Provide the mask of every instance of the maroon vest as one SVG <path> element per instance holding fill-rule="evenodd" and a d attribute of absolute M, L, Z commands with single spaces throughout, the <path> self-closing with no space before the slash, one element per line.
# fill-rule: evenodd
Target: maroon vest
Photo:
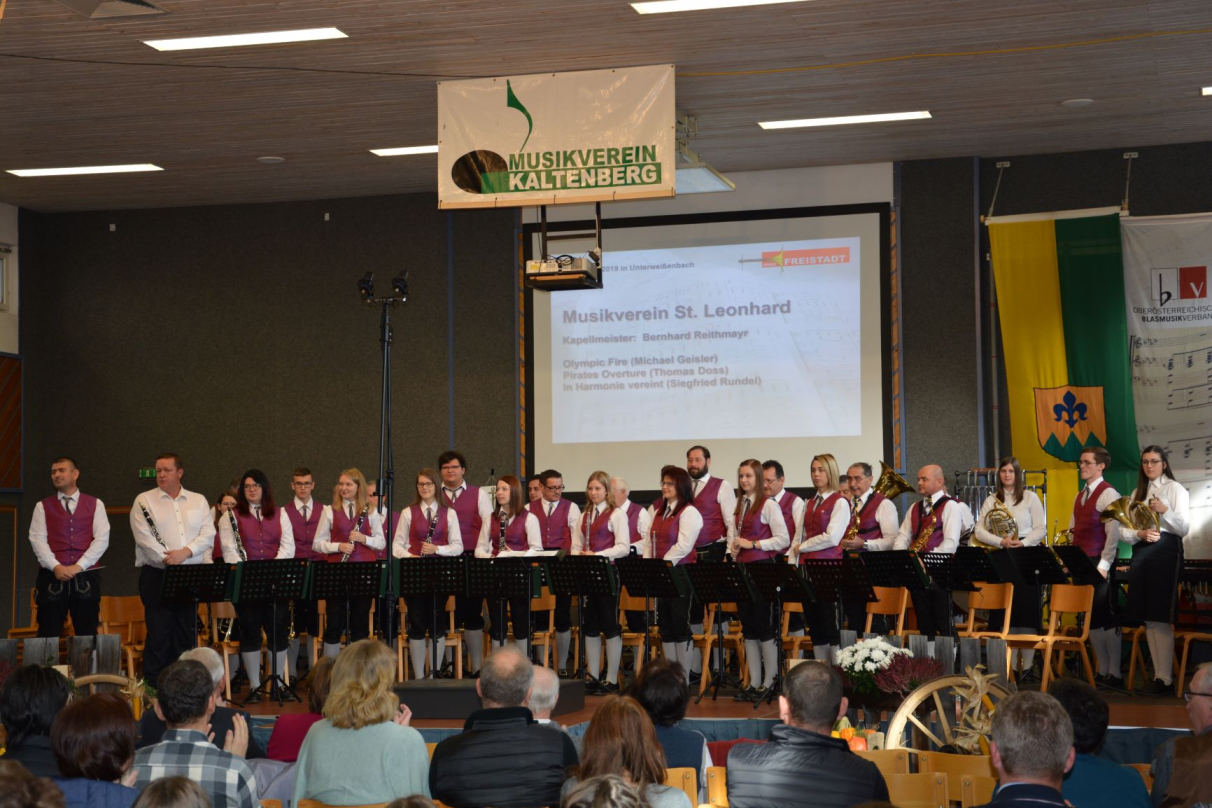
<path fill-rule="evenodd" d="M 650 531 L 654 557 L 660 559 L 672 548 L 677 544 L 680 519 L 684 512 L 684 508 L 669 519 L 665 519 L 664 500 L 657 502 L 656 512 L 653 519 Z M 693 549 L 677 563 L 678 565 L 695 563 L 697 555 Z"/>
<path fill-rule="evenodd" d="M 93 542 L 92 529 L 94 516 L 98 499 L 80 492 L 74 510 L 69 517 L 58 494 L 45 498 L 42 502 L 45 518 L 49 548 L 61 566 L 75 565 Z"/>
<path fill-rule="evenodd" d="M 711 477 L 706 484 L 702 486 L 693 503 L 703 518 L 703 527 L 696 541 L 696 549 L 711 544 L 723 537 L 726 533 L 726 522 L 718 501 L 718 494 L 723 478 Z"/>
<path fill-rule="evenodd" d="M 1081 503 L 1083 493 L 1079 492 L 1074 504 L 1074 521 L 1073 544 L 1079 547 L 1090 557 L 1100 557 L 1106 544 L 1106 527 L 1101 523 L 1096 506 L 1097 501 L 1104 491 L 1110 487 L 1106 480 L 1101 480 L 1098 486 L 1092 491 L 1085 505 Z"/>
<path fill-rule="evenodd" d="M 614 545 L 615 539 L 614 535 L 610 530 L 610 521 L 613 511 L 609 509 L 604 511 L 589 525 L 589 509 L 591 503 L 587 503 L 587 510 L 582 514 L 580 527 L 588 549 L 595 553 L 599 553 L 609 549 Z"/>
<path fill-rule="evenodd" d="M 465 488 L 452 503 L 447 494 L 445 488 L 441 489 L 442 502 L 455 511 L 464 545 L 464 553 L 474 553 L 475 539 L 479 536 L 483 521 L 479 511 L 479 487 L 465 484 Z M 467 537 L 472 537 L 470 544 Z"/>
<path fill-rule="evenodd" d="M 858 534 L 864 541 L 877 540 L 883 538 L 876 516 L 879 508 L 883 502 L 887 500 L 885 496 L 877 492 L 873 492 L 859 512 Z"/>
<path fill-rule="evenodd" d="M 526 525 L 527 519 L 525 509 L 523 512 L 509 521 L 505 531 L 505 539 L 506 549 L 510 551 L 523 552 L 529 550 L 529 544 L 526 532 Z M 500 521 L 499 516 L 494 516 L 490 536 L 492 540 L 492 554 L 495 558 L 499 553 L 501 541 L 500 536 Z"/>
<path fill-rule="evenodd" d="M 818 507 L 816 497 L 807 502 L 804 519 L 804 540 L 826 533 L 834 509 L 840 497 L 840 493 L 835 492 L 823 500 Z M 840 542 L 835 546 L 820 550 L 803 553 L 799 556 L 801 561 L 809 559 L 830 559 L 843 558 L 843 549 Z"/>
<path fill-rule="evenodd" d="M 313 551 L 313 544 L 316 531 L 322 512 L 323 506 L 318 504 L 314 498 L 310 502 L 308 508 L 308 519 L 304 521 L 301 512 L 297 509 L 293 499 L 284 507 L 291 524 L 295 542 L 295 559 L 321 560 L 324 556 Z"/>
<path fill-rule="evenodd" d="M 801 501 L 801 498 L 789 491 L 784 490 L 785 496 L 777 503 L 781 509 L 790 539 L 794 542 L 796 529 L 794 515 L 794 506 L 797 501 Z M 778 556 L 785 556 L 790 548 L 778 552 Z"/>
<path fill-rule="evenodd" d="M 923 552 L 934 552 L 943 541 L 943 516 L 945 507 L 951 500 L 950 496 L 944 495 L 935 503 L 932 513 L 937 516 L 934 526 Z M 911 524 L 912 532 L 910 538 L 910 548 L 917 538 L 922 518 L 922 500 L 911 506 Z"/>
<path fill-rule="evenodd" d="M 248 560 L 264 560 L 276 558 L 281 542 L 281 529 L 280 518 L 276 512 L 273 517 L 264 517 L 259 521 L 251 513 L 247 516 L 240 514 L 238 508 L 228 512 L 235 517 L 244 549 Z M 225 514 L 224 518 L 228 520 L 230 527 L 230 516 Z"/>
<path fill-rule="evenodd" d="M 556 504 L 550 520 L 548 519 L 545 500 L 542 499 L 529 503 L 529 510 L 538 518 L 544 550 L 571 550 L 571 533 L 568 523 L 568 516 L 571 505 L 569 500 L 562 499 Z"/>
<path fill-rule="evenodd" d="M 769 525 L 761 521 L 761 511 L 752 509 L 748 514 L 737 517 L 737 526 L 738 536 L 749 540 L 758 541 L 771 538 L 772 534 Z M 753 548 L 740 550 L 737 556 L 737 561 L 743 563 L 758 561 L 763 561 L 777 557 L 781 553 Z"/>
<path fill-rule="evenodd" d="M 333 508 L 333 522 L 331 526 L 331 541 L 335 543 L 347 543 L 350 534 L 357 525 L 360 514 L 356 509 L 352 521 L 341 507 Z M 362 543 L 354 543 L 354 549 L 349 558 L 349 562 L 364 562 L 376 560 L 375 551 Z M 370 527 L 371 511 L 368 512 L 359 532 L 370 535 Z M 331 563 L 340 562 L 343 554 L 339 552 L 327 554 L 326 560 Z"/>
<path fill-rule="evenodd" d="M 373 551 L 376 560 L 382 560 L 388 558 L 394 539 L 396 528 L 398 524 L 400 516 L 400 512 L 392 511 L 388 520 L 389 524 L 385 525 L 385 545 L 383 549 Z M 382 520 L 382 513 L 380 510 L 380 517 Z"/>
<path fill-rule="evenodd" d="M 643 511 L 643 507 L 638 504 L 633 502 L 628 503 L 627 519 L 630 542 L 632 544 L 640 542 L 643 538 L 638 529 L 638 521 L 640 513 Z"/>
<path fill-rule="evenodd" d="M 421 556 L 421 549 L 429 532 L 429 524 L 424 515 L 424 508 L 419 505 L 415 505 L 410 507 L 411 519 L 408 540 L 408 545 L 410 554 L 417 557 Z M 431 543 L 437 546 L 445 546 L 448 542 L 447 508 L 437 503 L 437 518 Z"/>

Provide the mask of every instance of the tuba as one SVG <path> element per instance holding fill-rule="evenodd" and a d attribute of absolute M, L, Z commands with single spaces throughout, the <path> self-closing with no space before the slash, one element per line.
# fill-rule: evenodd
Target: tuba
<path fill-rule="evenodd" d="M 874 491 L 890 499 L 894 499 L 903 494 L 911 492 L 915 489 L 886 463 L 881 461 L 881 473 L 872 487 Z"/>
<path fill-rule="evenodd" d="M 984 518 L 982 526 L 988 532 L 1000 538 L 1010 534 L 1017 536 L 1019 531 L 1018 526 L 1010 510 L 1001 501 L 994 497 L 992 506 Z"/>
<path fill-rule="evenodd" d="M 1133 530 L 1151 530 L 1160 531 L 1160 517 L 1148 504 L 1135 500 L 1130 497 L 1122 497 L 1110 503 L 1100 516 L 1100 521 L 1105 523 L 1113 520 Z"/>

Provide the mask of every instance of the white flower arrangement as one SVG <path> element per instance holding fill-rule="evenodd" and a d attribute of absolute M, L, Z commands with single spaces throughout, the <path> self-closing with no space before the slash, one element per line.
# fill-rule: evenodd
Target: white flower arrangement
<path fill-rule="evenodd" d="M 863 639 L 838 653 L 836 664 L 848 673 L 871 673 L 888 668 L 897 655 L 913 656 L 908 649 L 895 647 L 882 638 Z"/>

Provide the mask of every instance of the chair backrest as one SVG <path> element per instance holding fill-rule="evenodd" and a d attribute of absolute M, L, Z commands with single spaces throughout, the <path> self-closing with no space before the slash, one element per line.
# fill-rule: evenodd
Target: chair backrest
<path fill-rule="evenodd" d="M 137 644 L 144 641 L 146 633 L 145 616 L 142 602 L 140 596 L 102 596 L 99 608 L 100 633 L 119 634 L 124 644 Z"/>
<path fill-rule="evenodd" d="M 855 752 L 858 756 L 874 763 L 885 777 L 892 774 L 906 774 L 910 773 L 908 755 L 908 751 L 904 749 L 888 749 L 884 750 L 859 750 Z"/>
<path fill-rule="evenodd" d="M 630 596 L 625 587 L 621 587 L 619 599 L 620 610 L 625 611 L 644 611 L 647 605 L 644 597 L 634 597 Z"/>
<path fill-rule="evenodd" d="M 437 744 L 436 742 L 432 743 L 427 742 L 426 745 L 428 755 L 431 760 Z"/>
<path fill-rule="evenodd" d="M 938 773 L 920 773 L 916 774 L 900 774 L 884 775 L 889 793 L 890 801 L 899 808 L 949 808 L 949 789 L 946 775 Z"/>
<path fill-rule="evenodd" d="M 729 805 L 727 793 L 726 766 L 710 766 L 707 770 L 707 779 L 708 801 L 710 805 L 725 808 Z"/>
<path fill-rule="evenodd" d="M 870 632 L 873 615 L 896 616 L 897 621 L 894 633 L 899 635 L 903 633 L 905 616 L 909 597 L 907 588 L 902 587 L 872 587 L 877 600 L 866 604 L 867 617 L 865 631 Z"/>
<path fill-rule="evenodd" d="M 1057 634 L 1063 614 L 1085 614 L 1085 619 L 1080 621 L 1082 626 L 1081 640 L 1085 641 L 1089 634 L 1090 615 L 1093 606 L 1094 588 L 1089 585 L 1056 584 L 1051 587 L 1049 599 L 1050 618 L 1048 631 L 1049 635 Z"/>
<path fill-rule="evenodd" d="M 1134 770 L 1141 776 L 1145 783 L 1147 789 L 1151 794 L 1153 786 L 1152 764 L 1148 763 L 1133 763 L 1129 764 L 1122 764 Z"/>
<path fill-rule="evenodd" d="M 332 806 L 317 800 L 307 799 L 300 799 L 296 801 L 296 808 L 385 808 L 390 803 L 378 803 L 355 806 Z"/>
<path fill-rule="evenodd" d="M 260 802 L 261 808 L 282 808 L 282 801 L 278 799 L 262 799 Z"/>
<path fill-rule="evenodd" d="M 947 775 L 950 794 L 959 795 L 962 790 L 962 777 L 969 776 L 996 778 L 997 774 L 993 767 L 989 756 L 977 755 L 964 755 L 935 752 L 919 752 L 918 757 L 918 771 L 924 773 L 942 773 Z"/>
<path fill-rule="evenodd" d="M 996 778 L 966 775 L 961 777 L 961 808 L 972 808 L 985 805 L 991 801 L 998 782 Z"/>
<path fill-rule="evenodd" d="M 1003 624 L 1000 628 L 990 624 L 987 629 L 991 632 L 998 631 L 1003 634 L 1008 634 L 1010 625 L 1013 597 L 1013 584 L 1007 583 L 974 582 L 976 590 L 968 594 L 968 616 L 967 631 L 974 631 L 975 614 L 976 610 L 1004 610 Z"/>
<path fill-rule="evenodd" d="M 682 790 L 689 797 L 692 806 L 698 804 L 697 772 L 694 768 L 683 767 L 681 768 L 667 768 L 664 785 Z"/>
<path fill-rule="evenodd" d="M 541 590 L 540 597 L 531 599 L 531 606 L 532 612 L 539 611 L 549 611 L 553 613 L 556 605 L 556 597 L 548 587 L 544 586 Z M 554 625 L 554 623 L 549 623 L 549 625 Z"/>

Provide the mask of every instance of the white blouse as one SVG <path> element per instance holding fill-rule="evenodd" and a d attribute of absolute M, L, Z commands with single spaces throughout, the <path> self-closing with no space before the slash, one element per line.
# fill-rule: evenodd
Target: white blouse
<path fill-rule="evenodd" d="M 1024 546 L 1034 546 L 1040 544 L 1045 537 L 1047 530 L 1042 502 L 1034 491 L 1024 489 L 1022 499 L 1016 504 L 1005 504 L 1006 508 L 1010 511 L 1018 528 L 1018 537 Z M 985 519 L 997 500 L 995 494 L 990 494 L 983 503 L 976 523 L 973 546 L 987 545 L 998 547 L 1003 545 L 1002 537 L 993 534 L 984 528 Z"/>
<path fill-rule="evenodd" d="M 1150 482 L 1145 499 L 1146 504 L 1154 495 L 1169 507 L 1169 511 L 1159 514 L 1162 531 L 1174 534 L 1182 538 L 1186 536 L 1190 528 L 1190 514 L 1189 493 L 1186 488 L 1176 481 L 1163 475 L 1158 479 Z M 1133 544 L 1140 542 L 1135 529 L 1119 525 L 1121 541 Z"/>

